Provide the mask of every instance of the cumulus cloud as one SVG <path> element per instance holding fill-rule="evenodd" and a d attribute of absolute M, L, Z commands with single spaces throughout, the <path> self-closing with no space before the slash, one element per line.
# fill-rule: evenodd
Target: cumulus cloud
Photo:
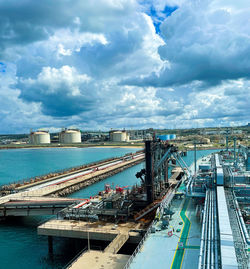
<path fill-rule="evenodd" d="M 132 0 L 127 1 L 123 0 L 117 1 L 106 0 L 92 1 L 85 1 L 77 0 L 72 3 L 72 1 L 62 0 L 56 0 L 52 2 L 48 0 L 45 0 L 41 2 L 35 2 L 31 0 L 24 0 L 16 2 L 15 0 L 6 1 L 0 0 L 0 41 L 1 51 L 2 51 L 10 46 L 18 46 L 18 47 L 39 41 L 48 39 L 51 34 L 57 29 L 71 28 L 70 29 L 80 28 L 81 31 L 98 33 L 104 31 L 106 25 L 111 19 L 126 17 L 136 5 L 136 2 Z M 112 31 L 113 27 L 111 23 L 109 30 Z"/>
<path fill-rule="evenodd" d="M 80 114 L 81 112 L 89 110 L 93 103 L 93 98 L 91 89 L 88 84 L 92 79 L 85 74 L 78 74 L 74 67 L 67 66 L 63 66 L 59 69 L 48 67 L 44 67 L 36 79 L 21 79 L 17 85 L 17 87 L 21 89 L 21 98 L 27 101 L 40 103 L 44 114 L 55 116 L 68 116 Z"/>
<path fill-rule="evenodd" d="M 201 81 L 207 84 L 213 85 L 221 83 L 221 81 L 229 79 L 250 78 L 250 29 L 246 25 L 250 24 L 249 14 L 250 10 L 248 1 L 241 1 L 239 6 L 231 1 L 196 1 L 192 3 L 188 2 L 184 3 L 170 16 L 165 19 L 161 26 L 161 36 L 164 38 L 165 44 L 159 47 L 158 51 L 162 60 L 170 63 L 164 66 L 158 74 L 154 72 L 146 78 L 137 78 L 127 81 L 131 84 L 142 85 L 150 85 L 158 87 L 162 87 L 185 84 L 195 81 Z M 237 8 L 235 11 L 235 4 Z"/>
<path fill-rule="evenodd" d="M 15 68 L 12 64 L 8 64 L 8 68 L 5 73 L 0 73 L 0 133 L 10 133 L 8 132 L 17 133 L 22 133 L 37 125 L 37 121 L 43 122 L 44 121 L 48 122 L 49 118 L 42 115 L 41 114 L 40 108 L 39 104 L 33 103 L 24 103 L 19 97 L 20 91 L 12 87 L 15 82 Z"/>
<path fill-rule="evenodd" d="M 0 0 L 0 97 L 1 133 L 4 129 L 15 132 L 45 126 L 51 130 L 72 125 L 83 129 L 140 128 L 192 127 L 215 125 L 243 124 L 248 121 L 250 53 L 249 7 L 247 1 L 234 1 L 229 0 L 211 1 L 154 0 L 95 0 L 91 1 L 45 0 L 35 4 L 33 0 L 8 1 Z"/>
<path fill-rule="evenodd" d="M 150 71 L 159 69 L 162 63 L 158 54 L 157 49 L 159 45 L 163 44 L 162 40 L 155 32 L 155 30 L 151 20 L 146 14 L 138 13 L 122 22 L 123 25 L 119 25 L 116 31 L 104 33 L 107 42 L 106 44 L 100 43 L 96 43 L 91 46 L 87 44 L 81 47 L 80 51 L 74 53 L 74 62 L 79 68 L 83 68 L 87 65 L 92 76 L 96 76 L 101 78 L 110 77 L 122 78 L 129 77 L 136 74 L 142 76 L 148 74 Z"/>
<path fill-rule="evenodd" d="M 105 8 L 110 10 L 102 21 L 102 32 L 89 32 L 90 28 L 87 27 L 85 32 L 82 25 L 82 17 L 76 17 L 75 22 L 77 26 L 75 28 L 55 29 L 48 39 L 29 44 L 22 50 L 26 57 L 19 58 L 16 63 L 18 80 L 17 87 L 21 91 L 20 98 L 27 102 L 36 102 L 40 104 L 43 114 L 55 117 L 62 117 L 77 116 L 74 120 L 85 122 L 94 118 L 98 121 L 98 114 L 102 115 L 99 121 L 105 124 L 104 116 L 109 117 L 111 111 L 117 112 L 117 105 L 126 91 L 125 87 L 119 86 L 119 79 L 137 74 L 143 76 L 154 70 L 158 70 L 161 66 L 162 62 L 157 52 L 158 46 L 164 43 L 156 33 L 151 18 L 139 10 L 132 10 L 130 6 L 137 7 L 136 1 L 121 1 L 119 5 L 110 2 L 108 7 L 105 2 Z M 88 80 L 83 81 L 78 79 L 84 75 Z M 150 107 L 145 104 L 144 109 L 150 111 Z M 126 113 L 119 109 L 123 117 Z M 141 117 L 145 115 L 150 113 L 141 113 Z M 104 5 L 101 1 L 98 5 Z M 124 110 L 127 105 L 123 104 Z M 118 116 L 114 113 L 113 118 Z"/>

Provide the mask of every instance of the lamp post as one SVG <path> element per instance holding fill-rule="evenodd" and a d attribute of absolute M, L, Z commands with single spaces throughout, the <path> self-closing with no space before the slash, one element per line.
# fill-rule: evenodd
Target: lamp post
<path fill-rule="evenodd" d="M 90 243 L 89 230 L 89 216 L 87 219 L 87 233 L 88 247 L 88 251 L 90 251 Z"/>

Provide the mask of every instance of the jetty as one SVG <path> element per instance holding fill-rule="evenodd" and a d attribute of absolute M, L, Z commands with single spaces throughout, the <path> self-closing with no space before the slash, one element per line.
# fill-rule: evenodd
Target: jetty
<path fill-rule="evenodd" d="M 37 182 L 33 182 L 20 186 L 14 189 L 12 194 L 6 195 L 0 197 L 0 217 L 15 216 L 47 215 L 55 215 L 62 209 L 70 205 L 78 202 L 82 199 L 58 198 L 70 194 L 103 179 L 111 176 L 137 164 L 141 163 L 144 159 L 144 153 L 141 152 L 113 159 L 112 161 L 103 161 L 97 165 L 89 166 L 84 169 L 77 170 L 73 172 L 67 172 L 62 175 L 53 177 Z"/>

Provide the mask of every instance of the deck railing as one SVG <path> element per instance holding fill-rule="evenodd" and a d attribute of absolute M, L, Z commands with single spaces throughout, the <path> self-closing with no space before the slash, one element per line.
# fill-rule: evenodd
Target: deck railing
<path fill-rule="evenodd" d="M 110 234 L 118 234 L 121 232 L 118 230 L 107 229 L 99 228 L 94 228 L 87 226 L 89 225 L 81 226 L 76 226 L 60 224 L 56 224 L 44 223 L 39 226 L 39 228 L 53 229 L 64 230 L 77 231 L 88 232 L 96 232 Z"/>
<path fill-rule="evenodd" d="M 131 264 L 133 261 L 138 252 L 140 251 L 142 246 L 147 238 L 149 234 L 150 232 L 151 234 L 151 229 L 154 224 L 154 221 L 153 221 L 148 228 L 147 231 L 138 245 L 133 253 L 128 260 L 124 268 L 124 269 L 128 269 Z"/>

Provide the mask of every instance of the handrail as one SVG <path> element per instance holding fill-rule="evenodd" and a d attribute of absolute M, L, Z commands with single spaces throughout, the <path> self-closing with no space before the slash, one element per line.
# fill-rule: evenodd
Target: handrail
<path fill-rule="evenodd" d="M 87 228 L 91 233 L 91 231 L 96 232 L 106 233 L 115 234 L 119 234 L 119 231 L 115 230 L 107 229 L 93 228 L 85 227 L 88 225 L 84 226 L 72 226 L 70 225 L 56 224 L 45 223 L 41 225 L 40 224 L 38 228 L 45 228 L 49 229 L 51 228 L 62 229 L 74 231 L 83 231 L 87 232 Z"/>
<path fill-rule="evenodd" d="M 248 245 L 250 245 L 250 241 L 248 233 L 242 216 L 241 211 L 239 207 L 237 199 L 233 191 L 233 198 L 235 199 L 233 199 L 235 203 L 236 209 L 237 214 L 236 214 L 238 218 L 238 222 L 240 223 L 241 232 L 243 235 L 243 237 L 245 241 Z"/>
<path fill-rule="evenodd" d="M 73 258 L 63 267 L 63 269 L 67 269 L 71 267 L 74 262 L 77 261 L 78 258 L 88 250 L 86 246 L 82 251 L 81 251 Z"/>
<path fill-rule="evenodd" d="M 138 245 L 133 253 L 128 260 L 124 268 L 122 269 L 128 269 L 134 258 L 140 250 L 144 242 L 147 238 L 149 234 L 154 223 L 154 221 L 153 221 L 148 228 L 147 231 Z"/>
<path fill-rule="evenodd" d="M 134 258 L 140 250 L 143 244 L 147 238 L 149 234 L 151 231 L 152 226 L 155 224 L 155 221 L 153 220 L 147 230 L 145 234 L 140 242 L 133 253 L 128 260 L 124 268 L 122 269 L 128 269 L 131 264 L 132 263 Z M 169 196 L 167 196 L 168 192 L 165 197 L 159 205 L 161 211 L 162 209 L 162 208 L 167 206 L 171 201 L 174 196 L 174 194 L 175 190 L 179 187 L 175 186 L 174 190 L 173 188 L 172 191 L 173 192 L 169 192 Z"/>

